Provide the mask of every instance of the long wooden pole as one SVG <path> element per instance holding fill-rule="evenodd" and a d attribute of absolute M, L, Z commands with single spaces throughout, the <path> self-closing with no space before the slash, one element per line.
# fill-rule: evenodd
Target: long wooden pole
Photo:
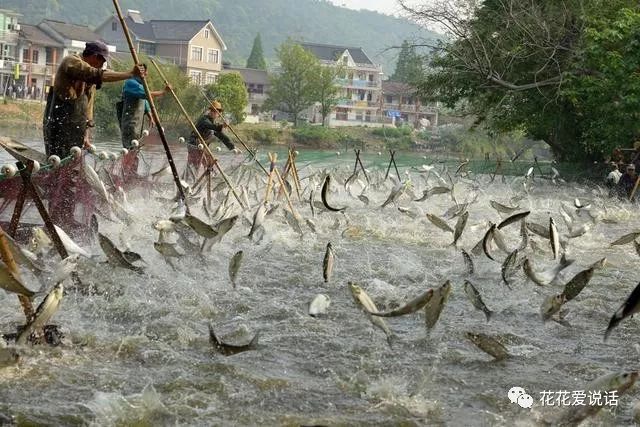
<path fill-rule="evenodd" d="M 629 196 L 629 201 L 632 201 L 638 188 L 640 184 L 640 176 L 638 176 L 638 177 L 632 190 L 632 191 Z"/>
<path fill-rule="evenodd" d="M 217 158 L 213 154 L 209 148 L 207 143 L 199 132 L 173 89 L 170 85 L 160 68 L 152 58 L 150 60 L 167 86 L 170 88 L 170 92 L 178 105 L 183 115 L 190 125 L 193 131 L 198 138 L 203 147 L 204 152 L 209 156 L 210 165 L 214 165 L 217 169 L 232 192 L 241 207 L 245 207 L 242 202 L 234 187 L 220 166 Z"/>
<path fill-rule="evenodd" d="M 202 88 L 200 88 L 201 92 L 205 99 L 214 111 L 216 111 L 225 124 L 230 130 L 245 149 L 252 157 L 265 173 L 265 174 L 269 175 L 270 174 L 265 168 L 259 161 L 255 152 L 250 149 L 240 137 L 226 120 L 220 111 L 215 107 Z"/>
<path fill-rule="evenodd" d="M 161 125 L 159 116 L 149 87 L 145 77 L 144 76 L 140 76 L 150 108 L 153 119 L 155 123 L 164 148 L 167 159 L 173 175 L 174 180 L 183 203 L 188 210 L 186 198 L 180 180 L 177 169 L 175 164 L 162 126 Z M 132 41 L 128 28 L 121 11 L 118 0 L 113 0 L 113 3 L 124 33 L 134 62 L 136 66 L 140 63 L 139 59 Z"/>

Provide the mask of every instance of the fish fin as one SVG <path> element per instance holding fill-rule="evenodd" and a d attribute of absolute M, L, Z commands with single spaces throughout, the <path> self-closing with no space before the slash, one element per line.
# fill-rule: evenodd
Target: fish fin
<path fill-rule="evenodd" d="M 493 311 L 489 310 L 488 309 L 485 313 L 486 318 L 487 322 L 489 322 L 491 318 L 494 313 Z"/>
<path fill-rule="evenodd" d="M 397 336 L 394 334 L 392 334 L 387 336 L 387 342 L 389 346 L 390 349 L 393 349 L 393 345 L 396 340 L 397 342 Z"/>
<path fill-rule="evenodd" d="M 623 318 L 618 315 L 618 313 L 615 313 L 610 320 L 609 324 L 606 330 L 604 335 L 603 342 L 607 341 L 610 334 L 615 327 L 621 322 Z"/>

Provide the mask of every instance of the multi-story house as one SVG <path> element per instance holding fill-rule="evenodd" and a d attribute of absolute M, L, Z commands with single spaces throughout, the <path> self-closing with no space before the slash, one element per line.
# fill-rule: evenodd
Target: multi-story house
<path fill-rule="evenodd" d="M 60 42 L 50 36 L 37 26 L 25 24 L 21 24 L 19 35 L 18 50 L 18 58 L 21 77 L 18 84 L 22 85 L 25 92 L 25 97 L 32 99 L 38 99 L 43 100 L 46 87 L 52 84 L 56 69 L 63 55 L 64 44 Z"/>
<path fill-rule="evenodd" d="M 214 83 L 222 68 L 222 52 L 228 48 L 210 20 L 156 20 L 144 21 L 139 11 L 128 10 L 125 20 L 132 37 L 134 45 L 139 52 L 159 58 L 165 62 L 177 65 L 189 75 L 194 83 L 202 85 Z M 119 52 L 129 50 L 119 19 L 115 15 L 110 17 L 95 30 L 107 43 L 114 44 Z"/>
<path fill-rule="evenodd" d="M 409 85 L 401 82 L 396 82 L 387 80 L 382 82 L 382 100 L 383 122 L 396 125 L 406 123 L 415 128 L 419 128 L 433 126 L 437 126 L 438 120 L 438 112 L 437 105 L 433 104 L 423 105 L 417 96 L 415 87 Z"/>
<path fill-rule="evenodd" d="M 335 66 L 340 65 L 343 71 L 342 76 L 336 82 L 340 87 L 340 98 L 334 110 L 328 117 L 329 126 L 354 126 L 363 125 L 378 126 L 382 125 L 381 99 L 383 74 L 381 66 L 373 63 L 363 50 L 359 48 L 312 43 L 300 43 L 302 47 L 315 55 L 324 66 Z M 321 120 L 316 109 L 312 109 L 310 119 L 313 123 Z"/>
<path fill-rule="evenodd" d="M 20 27 L 18 23 L 18 18 L 20 14 L 4 9 L 0 9 L 0 85 L 3 95 L 5 92 L 8 84 L 13 78 L 15 71 L 16 50 L 18 39 L 18 35 Z"/>
<path fill-rule="evenodd" d="M 248 104 L 245 110 L 246 115 L 245 122 L 252 123 L 256 123 L 260 121 L 260 113 L 264 113 L 262 107 L 268 95 L 269 85 L 268 73 L 264 70 L 252 69 L 229 66 L 225 65 L 221 73 L 226 73 L 237 72 L 243 77 L 248 94 Z"/>

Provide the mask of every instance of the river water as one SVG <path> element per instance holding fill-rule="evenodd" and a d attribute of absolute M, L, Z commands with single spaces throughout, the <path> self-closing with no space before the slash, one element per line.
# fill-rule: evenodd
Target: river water
<path fill-rule="evenodd" d="M 605 197 L 594 187 L 536 179 L 526 194 L 522 177 L 491 178 L 482 174 L 457 179 L 453 195 L 460 202 L 479 196 L 469 208 L 469 221 L 456 249 L 451 235 L 428 222 L 425 213 L 441 215 L 454 204 L 449 194 L 433 196 L 423 202 L 413 202 L 404 194 L 397 205 L 411 208 L 416 218 L 400 213 L 394 204 L 381 208 L 391 189 L 390 179 L 381 184 L 387 160 L 372 152 L 363 159 L 374 183 L 365 191 L 371 201 L 368 206 L 346 192 L 342 184 L 352 171 L 354 155 L 301 151 L 298 162 L 304 187 L 325 168 L 333 173 L 331 205 L 348 207 L 344 213 L 320 211 L 314 219 L 317 234 L 305 227 L 302 239 L 283 219 L 282 208 L 266 219 L 264 237 L 257 244 L 247 239 L 250 224 L 240 220 L 203 260 L 194 254 L 180 259 L 175 272 L 152 247 L 158 236 L 151 223 L 168 217 L 171 205 L 155 198 L 174 196 L 169 179 L 151 194 L 141 191 L 127 195 L 134 221 L 128 226 L 101 220 L 101 231 L 117 243 L 124 239 L 149 264 L 144 275 L 102 264 L 104 257 L 98 245 L 85 248 L 98 257 L 79 263 L 80 280 L 97 288 L 92 295 L 68 291 L 54 320 L 67 333 L 66 344 L 58 348 L 24 347 L 20 365 L 0 369 L 0 413 L 11 415 L 25 425 L 444 425 L 533 425 L 560 409 L 541 406 L 541 391 L 582 390 L 587 382 L 607 372 L 637 369 L 640 357 L 634 346 L 639 325 L 636 319 L 624 320 L 605 344 L 602 338 L 610 317 L 638 283 L 638 257 L 632 245 L 609 247 L 614 239 L 640 227 L 636 206 Z M 569 327 L 541 320 L 539 309 L 544 297 L 562 291 L 562 285 L 538 287 L 518 272 L 510 291 L 501 281 L 500 264 L 482 255 L 474 257 L 476 273 L 468 277 L 459 248 L 470 251 L 487 230 L 487 224 L 502 219 L 489 204 L 490 199 L 531 211 L 530 221 L 546 225 L 553 215 L 562 235 L 567 233 L 559 212 L 561 202 L 571 206 L 575 197 L 592 202 L 591 214 L 598 219 L 589 233 L 567 241 L 566 254 L 576 262 L 563 272 L 563 283 L 603 256 L 610 260 L 576 299 L 567 303 Z M 423 312 L 387 320 L 397 338 L 390 349 L 381 330 L 374 327 L 353 300 L 346 282 L 358 282 L 381 309 L 396 306 L 449 279 L 453 290 L 435 328 L 427 333 Z M 214 351 L 208 341 L 208 322 L 222 335 L 260 333 L 258 349 L 226 357 Z M 638 396 L 637 387 L 622 397 L 614 411 L 603 410 L 595 419 L 597 425 L 632 425 L 631 408 Z M 465 338 L 465 332 L 481 332 L 497 336 L 513 357 L 496 362 Z M 17 297 L 0 291 L 0 329 L 9 333 L 22 321 Z M 433 162 L 408 153 L 401 158 L 400 175 L 411 178 L 417 196 L 427 187 L 420 164 Z M 526 251 L 539 272 L 555 266 L 548 241 L 532 235 L 539 249 Z M 465 278 L 472 281 L 494 314 L 490 321 L 470 304 L 462 288 Z M 320 292 L 332 299 L 326 317 L 309 317 L 308 304 Z M 521 386 L 535 399 L 532 410 L 510 402 L 507 393 L 512 386 Z M 337 255 L 331 283 L 323 283 L 322 262 L 328 241 Z M 239 250 L 245 253 L 234 290 L 228 276 L 229 259 Z M 505 227 L 506 242 L 512 249 L 520 245 L 519 226 Z M 154 145 L 145 156 L 153 162 L 152 169 L 162 164 L 160 147 Z M 242 157 L 224 153 L 221 164 L 235 167 Z M 295 203 L 303 218 L 313 218 L 308 203 Z M 583 211 L 575 223 L 592 222 Z M 443 185 L 430 173 L 428 186 Z M 193 214 L 206 218 L 198 204 Z M 507 255 L 494 248 L 499 262 Z M 256 189 L 259 198 L 264 195 L 263 183 Z M 185 157 L 176 145 L 175 158 Z M 99 149 L 115 149 L 115 142 Z M 445 176 L 438 162 L 434 170 Z M 250 221 L 254 210 L 243 214 Z"/>

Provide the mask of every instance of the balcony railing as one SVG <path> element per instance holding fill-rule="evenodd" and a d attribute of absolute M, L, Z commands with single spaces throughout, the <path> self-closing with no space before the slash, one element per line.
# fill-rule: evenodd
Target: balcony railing
<path fill-rule="evenodd" d="M 346 99 L 338 100 L 337 106 L 341 107 L 364 108 L 379 108 L 380 106 L 379 102 L 370 101 L 352 100 Z"/>
<path fill-rule="evenodd" d="M 381 82 L 369 81 L 365 80 L 347 79 L 335 79 L 336 84 L 347 87 L 363 88 L 374 89 L 381 89 Z"/>
<path fill-rule="evenodd" d="M 0 30 L 0 43 L 5 44 L 16 44 L 18 40 L 18 32 L 13 30 Z"/>
<path fill-rule="evenodd" d="M 426 106 L 414 104 L 405 104 L 383 103 L 383 110 L 394 110 L 404 112 L 411 112 L 430 113 L 434 114 L 438 111 L 436 107 L 427 105 Z"/>

